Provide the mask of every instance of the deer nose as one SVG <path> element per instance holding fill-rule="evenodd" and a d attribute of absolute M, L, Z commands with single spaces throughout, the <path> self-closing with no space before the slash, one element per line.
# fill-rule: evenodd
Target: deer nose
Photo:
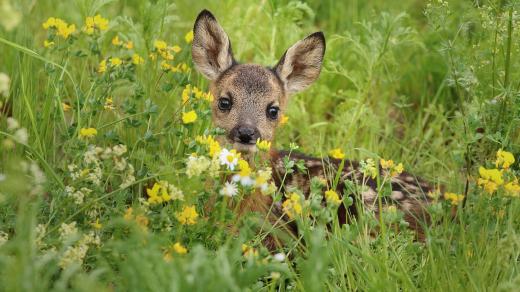
<path fill-rule="evenodd" d="M 256 141 L 259 137 L 260 136 L 258 130 L 255 128 L 247 126 L 239 126 L 237 130 L 237 136 L 240 142 L 245 144 L 250 143 Z"/>

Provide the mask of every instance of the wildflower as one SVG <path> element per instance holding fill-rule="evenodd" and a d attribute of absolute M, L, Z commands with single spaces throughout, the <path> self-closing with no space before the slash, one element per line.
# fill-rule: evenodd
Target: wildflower
<path fill-rule="evenodd" d="M 15 140 L 22 144 L 27 144 L 28 138 L 28 133 L 26 128 L 20 128 L 16 130 L 13 136 L 14 136 Z"/>
<path fill-rule="evenodd" d="M 392 169 L 390 168 L 394 167 L 394 161 L 392 160 L 388 160 L 380 159 L 380 163 L 382 168 L 385 169 Z"/>
<path fill-rule="evenodd" d="M 84 128 L 80 129 L 79 137 L 81 138 L 91 138 L 96 136 L 97 134 L 97 130 L 94 128 Z"/>
<path fill-rule="evenodd" d="M 494 193 L 498 188 L 498 186 L 503 185 L 504 181 L 502 177 L 502 171 L 497 169 L 487 169 L 483 167 L 480 167 L 479 170 L 480 177 L 477 181 L 478 185 L 483 187 L 486 192 L 490 194 Z"/>
<path fill-rule="evenodd" d="M 132 41 L 129 41 L 124 44 L 125 48 L 128 48 L 126 49 L 130 50 L 134 48 L 134 45 Z"/>
<path fill-rule="evenodd" d="M 339 205 L 341 202 L 341 198 L 340 200 L 338 193 L 333 190 L 329 190 L 325 192 L 325 195 L 326 201 L 335 205 Z"/>
<path fill-rule="evenodd" d="M 135 221 L 140 228 L 144 231 L 146 231 L 149 223 L 149 219 L 144 215 L 138 215 L 136 216 L 135 217 Z"/>
<path fill-rule="evenodd" d="M 62 37 L 66 40 L 70 35 L 76 31 L 76 26 L 73 24 L 68 25 L 66 22 L 61 19 L 52 17 L 50 17 L 47 21 L 42 24 L 43 28 L 46 30 L 51 29 L 55 29 L 57 35 Z"/>
<path fill-rule="evenodd" d="M 286 255 L 283 253 L 278 253 L 274 255 L 273 258 L 276 261 L 281 262 L 285 261 Z"/>
<path fill-rule="evenodd" d="M 394 205 L 390 205 L 390 207 L 389 205 L 387 209 L 386 209 L 388 213 L 395 214 L 397 213 L 397 207 Z"/>
<path fill-rule="evenodd" d="M 137 54 L 133 54 L 132 59 L 132 63 L 136 65 L 139 65 L 144 63 L 144 59 Z"/>
<path fill-rule="evenodd" d="M 93 17 L 87 17 L 83 29 L 87 34 L 92 35 L 96 30 L 99 31 L 103 31 L 108 29 L 108 27 L 109 21 L 98 14 L 99 15 L 97 15 Z"/>
<path fill-rule="evenodd" d="M 345 155 L 340 148 L 336 148 L 329 151 L 329 156 L 330 156 L 336 159 L 344 159 L 345 157 Z"/>
<path fill-rule="evenodd" d="M 279 122 L 280 125 L 284 125 L 289 121 L 289 117 L 284 114 L 282 114 L 280 119 Z"/>
<path fill-rule="evenodd" d="M 156 60 L 157 57 L 155 53 L 151 53 L 147 56 L 153 61 Z"/>
<path fill-rule="evenodd" d="M 168 61 L 162 61 L 160 65 L 162 70 L 166 72 L 169 71 L 171 71 L 175 68 L 170 64 L 166 62 Z"/>
<path fill-rule="evenodd" d="M 151 204 L 159 204 L 165 202 L 167 202 L 171 200 L 171 198 L 168 193 L 166 188 L 160 183 L 154 183 L 152 189 L 146 189 L 147 195 L 149 196 L 148 201 Z"/>
<path fill-rule="evenodd" d="M 45 48 L 49 48 L 55 45 L 55 42 L 46 40 L 44 42 L 44 46 Z"/>
<path fill-rule="evenodd" d="M 99 64 L 98 69 L 98 73 L 102 73 L 106 72 L 107 64 L 106 65 L 106 60 L 102 60 Z"/>
<path fill-rule="evenodd" d="M 451 192 L 447 192 L 444 194 L 444 198 L 449 201 L 450 201 L 451 204 L 456 206 L 457 205 L 464 200 L 464 195 L 452 193 Z"/>
<path fill-rule="evenodd" d="M 185 36 L 185 40 L 187 44 L 189 44 L 193 41 L 194 35 L 193 31 L 189 31 Z"/>
<path fill-rule="evenodd" d="M 238 167 L 240 171 L 232 177 L 233 181 L 238 182 L 238 181 L 244 186 L 249 186 L 253 185 L 253 181 L 250 176 L 251 174 L 251 169 L 247 161 L 242 159 L 239 159 L 238 163 Z"/>
<path fill-rule="evenodd" d="M 107 97 L 104 104 L 104 109 L 109 110 L 114 110 L 115 108 L 113 104 L 113 98 L 111 97 Z"/>
<path fill-rule="evenodd" d="M 377 171 L 374 160 L 370 158 L 369 158 L 364 161 L 362 160 L 360 163 L 360 168 L 364 175 L 367 176 L 372 177 L 370 178 L 375 179 L 377 175 Z"/>
<path fill-rule="evenodd" d="M 81 265 L 82 264 L 88 250 L 88 245 L 84 244 L 79 244 L 75 246 L 68 246 L 60 260 L 58 264 L 62 269 L 66 269 L 68 267 L 73 264 L 77 264 Z"/>
<path fill-rule="evenodd" d="M 506 192 L 506 195 L 513 196 L 511 197 L 516 197 L 520 196 L 520 185 L 518 184 L 518 180 L 515 179 L 515 180 L 504 185 L 504 188 Z"/>
<path fill-rule="evenodd" d="M 175 45 L 170 48 L 173 52 L 178 53 L 182 50 L 181 49 L 179 46 Z"/>
<path fill-rule="evenodd" d="M 188 159 L 186 169 L 186 173 L 188 176 L 190 178 L 194 176 L 198 176 L 208 169 L 211 163 L 208 158 L 204 156 L 196 157 L 198 156 L 191 155 Z"/>
<path fill-rule="evenodd" d="M 290 219 L 294 218 L 296 214 L 298 215 L 302 214 L 302 206 L 300 202 L 300 195 L 299 195 L 295 193 L 291 193 L 288 197 L 283 203 L 282 206 L 284 213 L 286 213 Z"/>
<path fill-rule="evenodd" d="M 237 165 L 240 155 L 234 148 L 230 151 L 225 148 L 220 152 L 219 156 L 220 162 L 221 165 L 225 165 L 227 166 L 229 170 L 233 171 Z"/>
<path fill-rule="evenodd" d="M 62 108 L 64 112 L 67 112 L 72 108 L 69 104 L 62 102 Z"/>
<path fill-rule="evenodd" d="M 116 58 L 111 58 L 110 60 L 111 66 L 116 67 L 120 66 L 122 64 L 122 60 L 120 58 L 114 57 Z"/>
<path fill-rule="evenodd" d="M 166 50 L 167 48 L 167 43 L 165 41 L 159 40 L 155 40 L 154 45 L 154 47 L 158 50 Z"/>
<path fill-rule="evenodd" d="M 242 244 L 242 251 L 244 256 L 247 257 L 254 257 L 258 256 L 258 251 L 254 248 L 246 244 Z"/>
<path fill-rule="evenodd" d="M 188 250 L 186 249 L 188 248 L 184 247 L 181 243 L 177 242 L 173 245 L 172 245 L 171 249 L 177 253 L 178 254 L 186 254 Z"/>
<path fill-rule="evenodd" d="M 496 160 L 495 165 L 497 168 L 501 166 L 504 169 L 508 169 L 515 161 L 514 155 L 510 152 L 504 151 L 501 149 L 497 151 L 496 156 Z"/>
<path fill-rule="evenodd" d="M 181 212 L 176 213 L 176 217 L 179 222 L 183 225 L 192 225 L 196 224 L 196 219 L 198 218 L 198 214 L 195 208 L 195 206 L 191 205 L 189 206 L 184 206 Z"/>
<path fill-rule="evenodd" d="M 402 163 L 400 163 L 394 167 L 392 172 L 391 173 L 392 176 L 396 176 L 400 174 L 404 171 L 404 168 Z"/>
<path fill-rule="evenodd" d="M 102 228 L 102 224 L 99 221 L 99 217 L 97 220 L 96 218 L 96 222 L 91 223 L 92 227 L 95 229 L 100 230 Z"/>
<path fill-rule="evenodd" d="M 257 139 L 256 144 L 257 148 L 262 151 L 269 151 L 271 146 L 271 142 L 270 142 L 266 140 Z"/>
<path fill-rule="evenodd" d="M 195 111 L 193 110 L 191 110 L 191 111 L 183 113 L 182 116 L 182 120 L 184 124 L 194 123 L 197 119 L 197 115 Z"/>
<path fill-rule="evenodd" d="M 189 84 L 187 84 L 183 90 L 181 95 L 183 103 L 186 103 L 189 99 L 191 92 L 191 85 Z"/>
<path fill-rule="evenodd" d="M 121 46 L 123 44 L 122 41 L 120 41 L 119 37 L 117 35 L 111 40 L 113 41 L 111 41 L 114 46 Z"/>
<path fill-rule="evenodd" d="M 224 186 L 220 191 L 220 194 L 224 196 L 233 197 L 237 195 L 238 191 L 238 189 L 235 183 L 233 182 L 226 182 Z"/>
<path fill-rule="evenodd" d="M 207 145 L 209 149 L 209 153 L 211 157 L 215 157 L 221 152 L 221 148 L 219 142 L 214 139 L 213 136 L 209 135 L 210 136 L 200 136 L 196 137 L 196 141 L 201 144 L 203 145 Z"/>
<path fill-rule="evenodd" d="M 59 236 L 62 241 L 66 240 L 78 234 L 78 230 L 76 226 L 76 222 L 74 221 L 69 224 L 63 223 L 60 225 L 59 232 L 60 236 Z"/>
<path fill-rule="evenodd" d="M 133 216 L 133 208 L 131 207 L 129 207 L 125 212 L 124 216 L 122 217 L 126 220 L 132 220 Z"/>

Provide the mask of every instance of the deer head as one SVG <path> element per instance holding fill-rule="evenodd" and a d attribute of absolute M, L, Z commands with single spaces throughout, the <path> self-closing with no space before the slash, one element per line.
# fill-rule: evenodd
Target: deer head
<path fill-rule="evenodd" d="M 305 89 L 319 77 L 325 49 L 325 39 L 322 32 L 316 32 L 297 42 L 286 51 L 277 64 L 273 68 L 254 64 L 240 64 L 234 59 L 229 38 L 214 16 L 208 10 L 203 10 L 197 17 L 194 27 L 194 38 L 192 46 L 192 56 L 196 69 L 210 80 L 210 91 L 215 98 L 212 104 L 212 116 L 214 124 L 226 131 L 226 140 L 236 149 L 243 152 L 252 152 L 256 150 L 255 144 L 257 139 L 272 141 L 280 118 L 286 107 L 287 100 L 289 96 Z"/>

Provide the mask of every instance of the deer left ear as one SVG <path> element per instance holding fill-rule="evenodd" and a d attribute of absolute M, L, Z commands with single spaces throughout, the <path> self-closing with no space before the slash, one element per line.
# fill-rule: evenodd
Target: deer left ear
<path fill-rule="evenodd" d="M 305 89 L 317 79 L 320 73 L 324 54 L 326 46 L 324 34 L 321 32 L 316 32 L 299 41 L 287 50 L 275 67 L 276 72 L 285 85 L 288 94 L 293 94 Z"/>
<path fill-rule="evenodd" d="M 235 63 L 232 52 L 231 44 L 229 38 L 212 13 L 207 10 L 203 10 L 198 16 L 194 25 L 194 37 L 192 47 L 192 57 L 195 65 L 199 72 L 206 76 L 209 80 L 213 80 L 217 79 L 219 75 Z"/>

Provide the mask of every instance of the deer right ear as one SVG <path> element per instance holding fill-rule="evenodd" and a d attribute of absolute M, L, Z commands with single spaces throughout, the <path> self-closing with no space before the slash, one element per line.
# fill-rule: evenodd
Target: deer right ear
<path fill-rule="evenodd" d="M 192 47 L 192 56 L 196 69 L 210 80 L 214 80 L 223 72 L 232 66 L 235 62 L 232 53 L 231 44 L 227 35 L 223 29 L 218 23 L 212 13 L 207 10 L 201 11 L 196 20 L 194 26 L 194 37 Z"/>

